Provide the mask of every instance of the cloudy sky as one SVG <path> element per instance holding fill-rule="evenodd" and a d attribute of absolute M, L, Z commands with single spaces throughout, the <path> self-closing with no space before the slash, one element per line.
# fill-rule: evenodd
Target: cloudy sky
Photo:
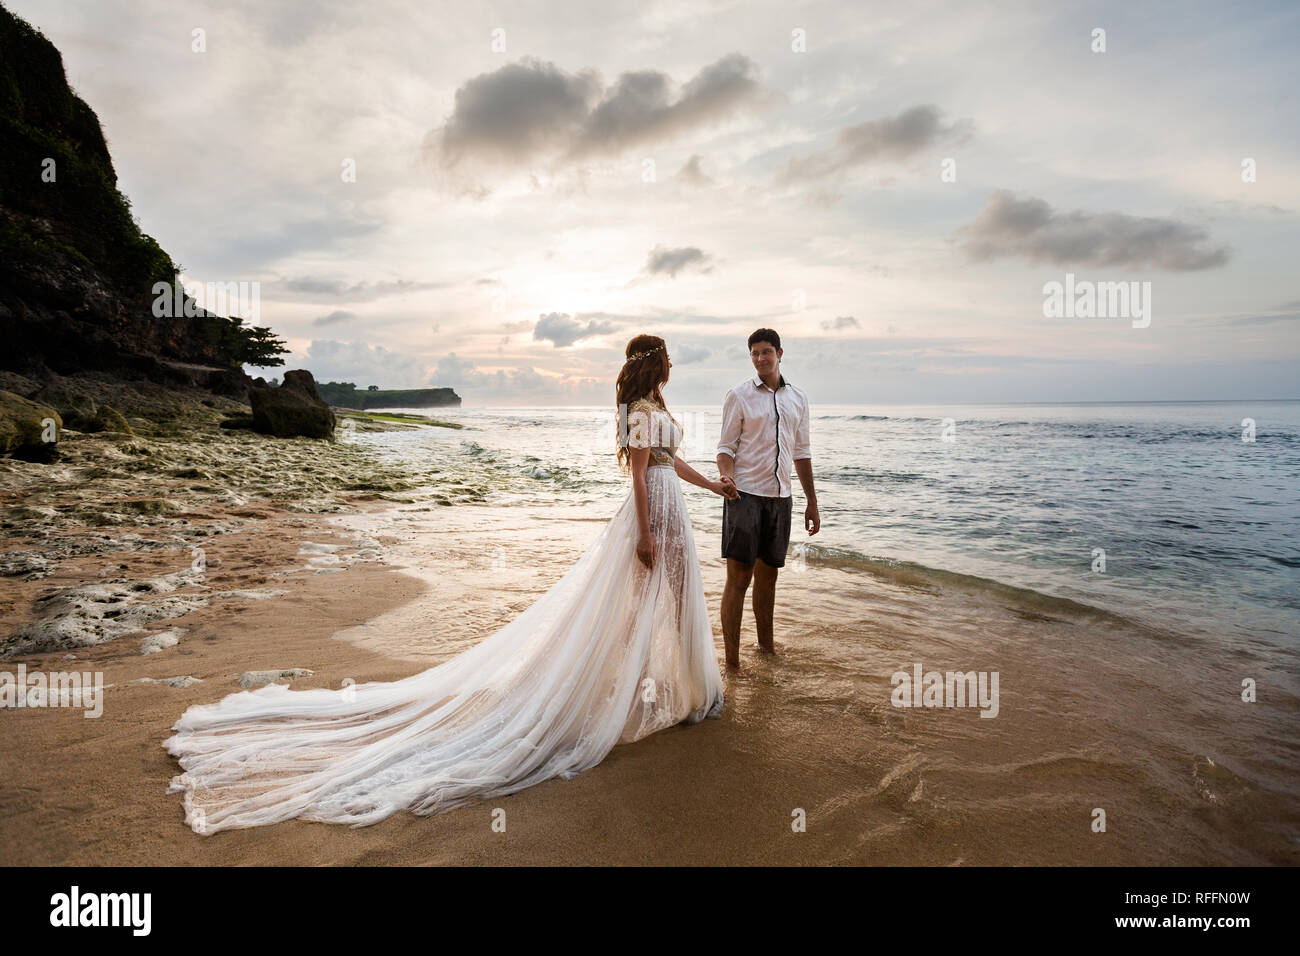
<path fill-rule="evenodd" d="M 680 2 L 450 3 L 427 0 L 190 2 L 186 0 L 4 0 L 61 48 L 71 85 L 99 113 L 124 190 L 143 225 L 183 267 L 187 281 L 260 281 L 261 319 L 292 346 L 286 367 L 380 387 L 455 386 L 468 405 L 607 404 L 628 337 L 646 331 L 666 337 L 674 363 L 670 401 L 713 402 L 749 372 L 744 339 L 758 326 L 777 328 L 785 343 L 784 371 L 817 402 L 1097 401 L 1300 397 L 1300 129 L 1294 52 L 1300 47 L 1298 3 L 828 3 Z M 1045 317 L 1044 285 L 1046 282 L 1150 282 L 1150 324 L 1139 329 L 1129 317 Z"/>

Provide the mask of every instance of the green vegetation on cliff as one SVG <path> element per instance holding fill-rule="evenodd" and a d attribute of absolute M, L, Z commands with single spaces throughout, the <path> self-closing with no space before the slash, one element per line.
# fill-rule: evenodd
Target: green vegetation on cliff
<path fill-rule="evenodd" d="M 98 119 L 92 109 L 68 88 L 59 50 L 30 25 L 0 6 L 0 143 L 0 206 L 25 215 L 6 222 L 0 233 L 0 253 L 25 257 L 47 254 L 54 248 L 73 249 L 77 256 L 120 283 L 169 281 L 177 269 L 153 238 L 142 232 L 132 215 L 129 202 L 116 187 L 117 178 Z M 59 229 L 60 224 L 74 224 L 76 229 Z"/>
<path fill-rule="evenodd" d="M 242 319 L 203 313 L 174 317 L 169 331 L 162 332 L 146 313 L 155 283 L 173 283 L 179 267 L 134 218 L 129 200 L 117 189 L 117 177 L 98 118 L 90 106 L 68 87 L 60 51 L 36 29 L 0 4 L 0 335 L 25 354 L 0 358 L 0 367 L 37 371 L 44 365 L 69 373 L 82 364 L 133 364 L 120 356 L 161 355 L 167 358 L 225 367 L 280 365 L 283 342 L 266 327 L 244 327 Z M 111 343 L 101 339 L 111 331 Z"/>

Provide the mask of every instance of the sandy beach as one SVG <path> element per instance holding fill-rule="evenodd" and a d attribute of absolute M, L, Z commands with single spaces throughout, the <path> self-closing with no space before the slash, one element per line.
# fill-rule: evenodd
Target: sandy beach
<path fill-rule="evenodd" d="M 91 720 L 71 706 L 2 710 L 0 853 L 9 864 L 347 865 L 356 864 L 1101 864 L 1294 863 L 1296 808 L 1288 796 L 1252 787 L 1213 758 L 1250 724 L 1199 720 L 1209 730 L 1194 744 L 1169 730 L 1213 706 L 1188 702 L 1185 687 L 1205 684 L 1207 665 L 1238 666 L 1172 652 L 1145 663 L 1179 679 L 1148 685 L 1125 659 L 1105 660 L 1089 642 L 1103 631 L 1111 647 L 1126 623 L 1082 609 L 1036 608 L 1025 595 L 977 593 L 955 579 L 941 586 L 900 569 L 891 577 L 818 562 L 783 577 L 777 611 L 778 656 L 759 657 L 750 619 L 742 636 L 743 674 L 727 676 L 727 705 L 722 718 L 670 729 L 613 750 L 602 764 L 569 781 L 553 780 L 498 801 L 422 818 L 406 812 L 359 829 L 300 821 L 200 837 L 184 826 L 179 796 L 165 791 L 178 766 L 161 746 L 184 708 L 239 691 L 239 675 L 271 670 L 301 689 L 404 677 L 444 660 L 492 633 L 554 583 L 602 524 L 592 509 L 428 505 L 402 495 L 403 477 L 361 478 L 368 458 L 355 447 L 214 431 L 196 439 L 69 440 L 61 484 L 37 481 L 39 464 L 6 462 L 9 563 L 38 551 L 47 559 L 0 580 L 9 650 L 3 669 L 101 671 L 103 715 Z M 978 710 L 903 709 L 891 705 L 891 674 L 915 663 L 953 661 L 1001 671 L 1000 719 L 984 720 Z M 187 457 L 203 456 L 236 505 L 173 475 Z M 700 534 L 701 567 L 714 621 L 723 577 L 714 539 Z M 125 445 L 148 449 L 155 477 L 111 468 Z M 388 491 L 288 489 L 314 470 L 336 484 L 389 484 Z M 53 633 L 87 646 L 32 648 Z M 1089 828 L 1095 807 L 1108 809 L 1108 833 Z M 139 608 L 180 600 L 159 616 L 135 615 Z M 90 510 L 102 516 L 93 526 L 61 517 Z M 193 570 L 195 542 L 203 542 L 203 572 Z M 492 826 L 496 808 L 507 811 L 505 833 Z M 278 473 L 252 453 L 258 449 L 279 461 Z M 165 502 L 131 511 L 128 502 Z"/>
<path fill-rule="evenodd" d="M 1300 306 L 1286 251 L 1297 202 L 1286 110 L 1300 11 L 1278 5 L 1095 11 L 904 5 L 874 18 L 856 5 L 601 5 L 577 29 L 531 4 L 504 5 L 488 19 L 450 4 L 154 5 L 0 0 L 0 864 L 16 866 L 711 865 L 1274 867 L 1300 865 Z M 775 654 L 759 653 L 752 602 L 744 607 L 738 671 L 708 666 L 723 656 L 724 535 L 733 561 L 754 567 L 766 642 L 768 565 L 784 563 L 775 592 Z M 622 471 L 645 410 L 651 478 Z M 1164 877 L 1140 870 L 1127 888 L 1153 896 Z M 1009 893 L 994 922 L 1029 925 Z M 1057 926 L 1101 918 L 1101 906 L 1077 906 Z"/>

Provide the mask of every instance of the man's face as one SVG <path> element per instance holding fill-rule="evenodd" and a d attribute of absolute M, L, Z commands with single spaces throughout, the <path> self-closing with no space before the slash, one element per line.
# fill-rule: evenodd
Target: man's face
<path fill-rule="evenodd" d="M 752 364 L 760 376 L 765 376 L 773 372 L 779 367 L 779 363 L 783 350 L 777 349 L 769 342 L 760 341 L 751 346 L 750 353 Z"/>

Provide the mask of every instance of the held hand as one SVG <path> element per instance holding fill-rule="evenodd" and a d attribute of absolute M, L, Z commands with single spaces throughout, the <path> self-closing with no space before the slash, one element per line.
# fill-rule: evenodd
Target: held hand
<path fill-rule="evenodd" d="M 720 481 L 712 483 L 710 487 L 715 493 L 725 498 L 733 500 L 739 497 L 739 493 L 730 479 L 725 478 Z"/>
<path fill-rule="evenodd" d="M 640 536 L 637 541 L 636 552 L 638 559 L 648 568 L 652 568 L 654 559 L 654 543 L 653 538 L 646 536 Z"/>
<path fill-rule="evenodd" d="M 816 504 L 809 504 L 805 511 L 805 528 L 810 536 L 817 534 L 820 527 L 820 518 L 818 509 Z"/>

